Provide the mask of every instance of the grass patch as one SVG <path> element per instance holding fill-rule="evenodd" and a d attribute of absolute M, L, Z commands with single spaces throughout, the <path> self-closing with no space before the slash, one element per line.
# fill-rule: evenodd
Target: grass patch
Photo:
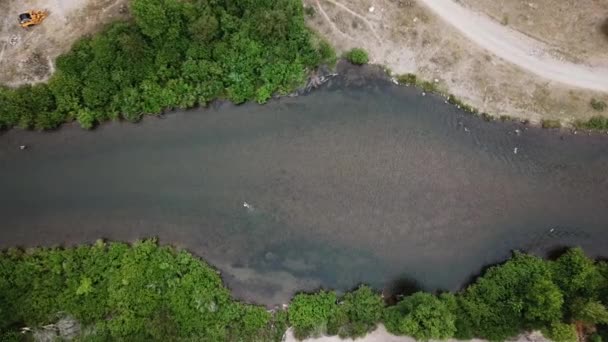
<path fill-rule="evenodd" d="M 409 73 L 408 74 L 400 75 L 399 74 L 396 78 L 397 80 L 400 84 L 415 85 L 417 84 L 417 77 L 415 74 Z"/>
<path fill-rule="evenodd" d="M 593 117 L 587 121 L 576 121 L 574 125 L 578 128 L 581 129 L 604 130 L 608 130 L 608 117 L 600 116 L 595 116 Z"/>
<path fill-rule="evenodd" d="M 502 115 L 498 118 L 503 122 L 509 121 L 513 121 L 514 120 L 513 117 L 512 117 L 508 115 Z"/>
<path fill-rule="evenodd" d="M 345 58 L 351 63 L 357 65 L 361 65 L 366 64 L 369 62 L 369 58 L 368 54 L 364 49 L 358 48 L 354 48 L 352 49 L 346 53 Z"/>
<path fill-rule="evenodd" d="M 542 128 L 561 128 L 561 124 L 559 120 L 543 119 L 541 123 Z"/>
<path fill-rule="evenodd" d="M 465 103 L 461 100 L 456 97 L 452 94 L 449 94 L 447 101 L 463 110 L 474 114 L 478 114 L 479 112 L 477 109 Z M 484 120 L 489 121 L 493 118 L 490 115 L 486 113 L 482 113 L 481 115 Z"/>
<path fill-rule="evenodd" d="M 595 110 L 600 112 L 605 110 L 607 106 L 608 105 L 604 102 L 603 101 L 592 98 L 590 102 L 590 106 Z"/>
<path fill-rule="evenodd" d="M 418 81 L 420 82 L 416 84 L 424 91 L 427 92 L 437 92 L 439 91 L 438 86 L 436 83 L 429 81 Z"/>

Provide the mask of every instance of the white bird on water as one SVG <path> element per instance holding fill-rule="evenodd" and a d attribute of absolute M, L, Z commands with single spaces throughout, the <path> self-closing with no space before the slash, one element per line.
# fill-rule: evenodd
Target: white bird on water
<path fill-rule="evenodd" d="M 513 151 L 515 155 L 516 154 L 518 153 L 518 149 L 516 146 Z"/>
<path fill-rule="evenodd" d="M 244 207 L 249 211 L 253 211 L 254 209 L 254 207 L 248 203 L 247 202 L 243 202 L 243 207 Z"/>

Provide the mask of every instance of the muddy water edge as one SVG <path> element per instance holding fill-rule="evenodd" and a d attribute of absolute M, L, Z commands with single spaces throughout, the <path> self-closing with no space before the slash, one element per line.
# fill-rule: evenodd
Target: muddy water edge
<path fill-rule="evenodd" d="M 127 241 L 156 236 L 161 242 L 186 248 L 217 267 L 237 297 L 269 306 L 286 302 L 294 292 L 322 287 L 347 290 L 362 282 L 390 292 L 415 289 L 458 289 L 485 265 L 505 260 L 514 248 L 544 255 L 565 246 L 582 246 L 591 256 L 608 256 L 608 135 L 537 129 L 513 123 L 487 122 L 454 108 L 438 96 L 422 96 L 418 89 L 394 86 L 374 67 L 358 68 L 341 65 L 339 75 L 309 95 L 272 101 L 266 105 L 215 103 L 208 108 L 174 112 L 136 124 L 108 123 L 90 132 L 69 124 L 54 132 L 9 131 L 0 134 L 0 247 L 70 245 L 104 239 Z"/>

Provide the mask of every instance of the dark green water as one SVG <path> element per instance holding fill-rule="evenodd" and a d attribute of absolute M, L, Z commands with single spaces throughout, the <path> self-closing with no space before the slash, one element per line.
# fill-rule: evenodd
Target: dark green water
<path fill-rule="evenodd" d="M 282 99 L 263 106 L 219 104 L 210 108 L 146 119 L 140 124 L 111 123 L 89 133 L 71 125 L 50 133 L 10 131 L 0 135 L 0 247 L 81 243 L 101 238 L 130 241 L 157 235 L 161 241 L 187 248 L 217 266 L 237 296 L 268 304 L 283 303 L 293 292 L 322 286 L 348 290 L 361 281 L 389 289 L 405 284 L 404 279 L 416 279 L 424 289 L 457 289 L 483 266 L 507 258 L 511 249 L 522 249 L 541 254 L 564 245 L 582 245 L 591 255 L 608 255 L 608 136 L 597 134 L 591 136 L 535 129 L 508 123 L 486 122 L 461 112 L 432 96 L 421 97 L 418 90 L 394 86 L 384 81 L 363 79 L 363 73 L 345 69 L 346 76 L 337 78 L 325 88 L 303 97 Z M 30 147 L 21 152 L 22 143 Z"/>

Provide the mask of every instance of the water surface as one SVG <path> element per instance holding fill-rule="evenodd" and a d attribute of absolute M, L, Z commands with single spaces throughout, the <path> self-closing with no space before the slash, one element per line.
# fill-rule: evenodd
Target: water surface
<path fill-rule="evenodd" d="M 325 287 L 348 289 L 363 281 L 385 289 L 414 278 L 423 289 L 457 289 L 484 265 L 505 259 L 514 248 L 543 253 L 558 246 L 581 245 L 592 255 L 608 255 L 608 136 L 597 134 L 590 136 L 530 128 L 512 123 L 486 122 L 461 112 L 435 96 L 421 96 L 417 89 L 397 87 L 385 81 L 366 78 L 366 73 L 348 69 L 322 89 L 304 97 L 280 99 L 263 106 L 216 104 L 209 108 L 176 113 L 134 124 L 113 122 L 88 133 L 71 124 L 51 133 L 9 131 L 0 136 L 0 247 L 82 243 L 101 238 L 130 241 L 155 235 L 163 242 L 187 248 L 217 266 L 237 296 L 269 305 L 285 302 L 294 291 Z M 24 144 L 30 147 L 22 152 L 17 146 Z"/>

